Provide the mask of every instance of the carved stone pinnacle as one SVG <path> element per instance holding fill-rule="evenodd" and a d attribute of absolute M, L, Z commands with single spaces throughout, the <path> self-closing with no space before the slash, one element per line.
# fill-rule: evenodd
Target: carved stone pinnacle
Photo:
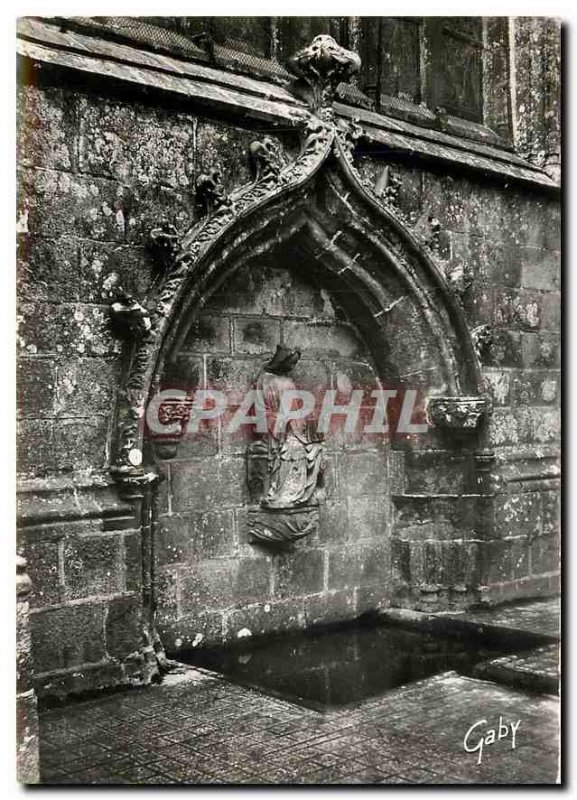
<path fill-rule="evenodd" d="M 289 59 L 288 68 L 295 75 L 306 82 L 312 91 L 311 104 L 312 109 L 315 113 L 331 107 L 337 87 L 340 83 L 348 81 L 352 75 L 360 70 L 361 60 L 357 54 L 342 47 L 330 35 L 320 35 L 315 37 L 310 45 L 297 52 L 294 56 Z"/>

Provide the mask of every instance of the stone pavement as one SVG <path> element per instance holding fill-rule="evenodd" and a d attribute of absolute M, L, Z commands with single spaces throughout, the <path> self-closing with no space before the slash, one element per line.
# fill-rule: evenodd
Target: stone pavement
<path fill-rule="evenodd" d="M 507 684 L 511 686 L 549 693 L 557 693 L 560 679 L 559 648 L 558 644 L 553 644 L 522 653 L 510 654 L 476 665 L 473 672 L 478 677 Z"/>
<path fill-rule="evenodd" d="M 558 700 L 549 696 L 533 695 L 450 672 L 418 682 L 353 707 L 321 713 L 261 694 L 199 669 L 188 669 L 180 674 L 168 675 L 163 684 L 44 711 L 41 716 L 41 765 L 43 782 L 77 784 L 447 784 L 474 783 L 511 784 L 556 783 L 558 772 Z M 501 731 L 507 726 L 507 736 L 483 747 L 481 764 L 477 764 L 479 750 L 469 753 L 464 750 L 465 733 L 477 722 L 484 721 L 471 732 L 467 745 L 473 749 L 492 727 L 498 731 L 501 718 Z M 511 723 L 519 722 L 514 750 L 512 746 Z"/>

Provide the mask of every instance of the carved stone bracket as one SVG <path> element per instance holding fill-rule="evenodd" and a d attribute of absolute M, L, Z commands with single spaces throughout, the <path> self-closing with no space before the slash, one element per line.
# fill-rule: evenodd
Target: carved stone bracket
<path fill-rule="evenodd" d="M 433 397 L 428 400 L 428 414 L 430 422 L 436 427 L 453 431 L 471 431 L 475 430 L 481 418 L 489 410 L 486 397 L 477 397 L 453 396 L 451 397 Z"/>
<path fill-rule="evenodd" d="M 310 45 L 297 52 L 288 62 L 288 67 L 291 72 L 306 83 L 311 90 L 310 103 L 313 111 L 326 119 L 332 118 L 332 105 L 338 85 L 349 80 L 353 74 L 360 70 L 361 60 L 357 54 L 342 47 L 329 35 L 320 35 L 315 37 Z"/>
<path fill-rule="evenodd" d="M 152 325 L 150 314 L 147 309 L 134 299 L 131 295 L 124 293 L 119 299 L 111 304 L 110 308 L 110 312 L 113 330 L 118 337 L 130 341 L 139 341 L 150 333 Z"/>
<path fill-rule="evenodd" d="M 248 519 L 248 526 L 253 542 L 275 546 L 288 545 L 315 532 L 319 523 L 319 508 L 309 506 L 304 508 L 300 508 L 277 510 L 258 508 L 249 510 Z"/>

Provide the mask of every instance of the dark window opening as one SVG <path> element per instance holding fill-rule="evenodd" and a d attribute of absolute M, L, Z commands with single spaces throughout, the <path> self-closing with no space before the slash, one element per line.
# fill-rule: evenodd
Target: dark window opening
<path fill-rule="evenodd" d="M 483 107 L 484 24 L 496 24 L 479 17 L 111 17 L 69 18 L 63 21 L 66 26 L 81 25 L 85 30 L 129 40 L 143 46 L 189 59 L 206 61 L 217 67 L 284 83 L 290 77 L 284 66 L 288 58 L 319 34 L 330 34 L 341 44 L 359 51 L 362 61 L 361 73 L 354 81 L 356 87 L 347 89 L 344 100 L 354 105 L 368 106 L 421 125 L 436 126 L 444 116 L 457 118 L 455 132 L 459 126 L 458 119 L 482 125 L 485 111 Z M 506 118 L 500 126 L 503 131 L 508 127 Z M 475 138 L 473 127 L 467 132 Z M 493 108 L 489 118 L 495 117 L 496 112 Z"/>
<path fill-rule="evenodd" d="M 432 108 L 441 107 L 451 114 L 478 122 L 483 120 L 482 95 L 482 67 L 483 43 L 482 20 L 478 18 L 439 18 L 427 21 L 425 34 L 430 57 L 429 70 L 429 103 Z"/>

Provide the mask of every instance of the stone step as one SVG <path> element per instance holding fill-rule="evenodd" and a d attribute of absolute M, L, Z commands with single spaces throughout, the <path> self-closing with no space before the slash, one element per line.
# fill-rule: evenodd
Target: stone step
<path fill-rule="evenodd" d="M 516 688 L 550 694 L 558 694 L 559 690 L 560 666 L 559 647 L 556 643 L 523 653 L 508 655 L 477 664 L 473 671 L 476 677 L 486 680 L 490 680 Z"/>

